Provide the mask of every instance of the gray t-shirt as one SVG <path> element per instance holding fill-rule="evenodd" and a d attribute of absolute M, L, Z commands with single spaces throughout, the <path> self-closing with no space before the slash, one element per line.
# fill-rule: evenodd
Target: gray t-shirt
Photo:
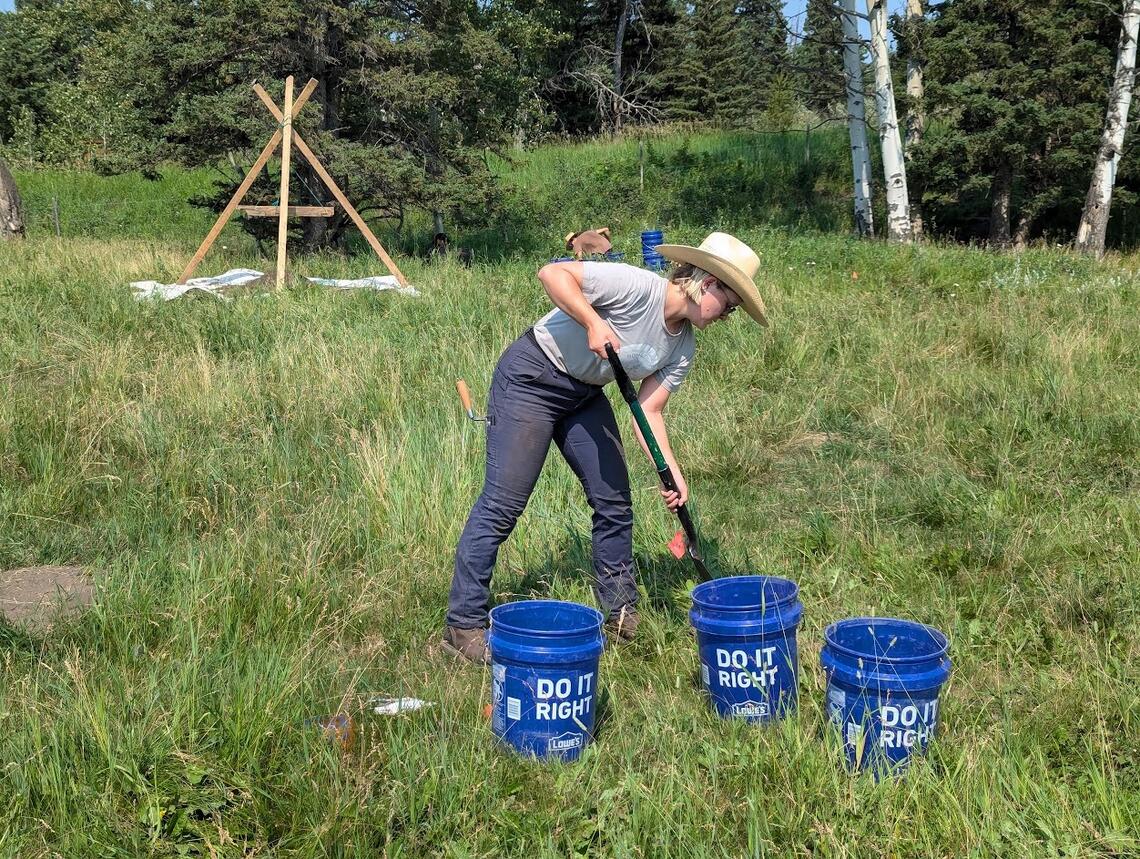
<path fill-rule="evenodd" d="M 618 356 L 631 379 L 641 380 L 655 373 L 659 382 L 671 392 L 677 390 L 690 369 L 695 350 L 695 338 L 691 324 L 686 319 L 677 335 L 670 333 L 664 321 L 664 308 L 668 282 L 655 273 L 622 263 L 583 262 L 582 291 L 588 302 L 613 329 L 622 344 Z M 560 309 L 554 309 L 535 324 L 534 331 L 538 344 L 558 369 L 585 383 L 604 385 L 614 379 L 610 363 L 589 350 L 586 329 Z"/>

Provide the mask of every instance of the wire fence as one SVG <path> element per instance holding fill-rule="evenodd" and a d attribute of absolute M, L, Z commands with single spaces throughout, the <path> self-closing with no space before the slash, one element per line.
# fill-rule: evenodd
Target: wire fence
<path fill-rule="evenodd" d="M 99 199 L 86 199 L 35 190 L 23 193 L 25 224 L 30 235 L 53 235 L 60 238 L 147 238 L 169 240 L 190 240 L 203 237 L 216 218 L 216 214 L 188 203 L 179 204 L 161 197 L 128 197 L 116 196 Z M 227 226 L 236 236 L 240 235 L 240 224 Z"/>

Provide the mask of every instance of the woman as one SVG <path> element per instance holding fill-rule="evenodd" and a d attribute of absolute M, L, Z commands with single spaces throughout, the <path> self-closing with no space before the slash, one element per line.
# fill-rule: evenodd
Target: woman
<path fill-rule="evenodd" d="M 614 378 L 604 347 L 612 343 L 631 379 L 643 380 L 637 395 L 662 452 L 677 481 L 677 492 L 662 491 L 665 503 L 674 510 L 687 501 L 688 491 L 671 449 L 662 414 L 671 394 L 679 388 L 690 368 L 695 349 L 693 328 L 702 329 L 729 316 L 739 305 L 761 325 L 767 325 L 764 304 L 753 282 L 760 260 L 748 246 L 726 233 L 711 233 L 700 246 L 659 245 L 661 255 L 679 264 L 667 280 L 652 272 L 620 263 L 572 262 L 545 265 L 537 275 L 556 307 L 504 351 L 494 373 L 488 405 L 486 472 L 483 490 L 470 514 L 458 545 L 443 644 L 448 652 L 478 663 L 488 662 L 486 642 L 491 576 L 500 544 L 507 539 L 530 498 L 552 439 L 581 481 L 593 513 L 592 535 L 595 594 L 606 616 L 606 631 L 618 640 L 631 640 L 636 630 L 638 596 L 633 566 L 631 493 L 620 434 L 603 386 Z"/>

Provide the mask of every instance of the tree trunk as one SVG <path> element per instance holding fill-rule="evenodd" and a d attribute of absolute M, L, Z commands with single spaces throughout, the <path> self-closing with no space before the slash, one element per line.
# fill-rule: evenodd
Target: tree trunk
<path fill-rule="evenodd" d="M 876 101 L 887 203 L 887 234 L 890 241 L 907 242 L 912 241 L 912 232 L 904 157 L 899 130 L 892 82 L 890 73 L 887 40 L 887 17 L 886 0 L 866 0 L 871 29 L 871 51 L 875 66 L 876 86 Z"/>
<path fill-rule="evenodd" d="M 321 12 L 318 18 L 312 65 L 312 75 L 319 81 L 313 97 L 322 112 L 321 128 L 335 138 L 339 136 L 339 117 L 337 109 L 339 94 L 340 76 L 333 63 L 331 69 L 328 58 L 337 56 L 340 48 L 337 31 L 330 29 L 328 12 Z M 341 217 L 331 219 L 319 218 L 302 218 L 303 247 L 307 253 L 335 245 L 344 233 Z M 328 203 L 331 195 L 320 177 L 306 160 L 297 165 L 297 172 L 315 197 L 313 203 L 321 205 Z"/>
<path fill-rule="evenodd" d="M 1008 247 L 1010 239 L 1011 199 L 1012 198 L 1013 172 L 1012 165 L 1007 162 L 1003 162 L 996 171 L 991 183 L 991 209 L 989 241 L 991 245 L 1001 247 Z"/>
<path fill-rule="evenodd" d="M 859 38 L 855 5 L 855 0 L 842 0 L 842 23 L 844 36 L 843 51 L 844 73 L 847 98 L 847 122 L 849 134 L 854 182 L 854 211 L 856 232 L 861 237 L 873 237 L 871 168 L 865 112 L 865 97 L 862 68 L 862 42 Z"/>
<path fill-rule="evenodd" d="M 16 183 L 3 158 L 0 158 L 0 240 L 4 240 L 24 237 L 25 230 L 22 207 L 22 203 Z"/>
<path fill-rule="evenodd" d="M 1028 242 L 1030 233 L 1035 220 L 1035 216 L 1027 210 L 1019 214 L 1017 226 L 1012 239 L 1014 251 L 1024 251 L 1028 246 Z"/>
<path fill-rule="evenodd" d="M 615 133 L 620 133 L 623 123 L 623 114 L 624 106 L 622 100 L 623 77 L 622 64 L 624 37 L 630 12 L 632 0 L 623 0 L 616 30 L 613 58 L 613 128 Z"/>
<path fill-rule="evenodd" d="M 906 122 L 906 145 L 907 149 L 920 143 L 924 130 L 925 120 L 923 101 L 924 96 L 923 73 L 923 56 L 919 42 L 924 16 L 923 0 L 907 0 L 906 20 L 909 52 L 907 60 L 907 80 L 908 112 Z"/>
<path fill-rule="evenodd" d="M 1115 76 L 1110 90 L 1109 103 L 1100 145 L 1076 237 L 1076 250 L 1102 257 L 1105 250 L 1105 238 L 1115 178 L 1124 140 L 1136 70 L 1137 38 L 1140 27 L 1140 0 L 1125 0 Z"/>
<path fill-rule="evenodd" d="M 921 36 L 924 19 L 923 0 L 907 0 L 906 21 L 908 32 L 908 49 L 906 89 L 908 109 L 906 123 L 905 158 L 910 166 L 912 153 L 921 141 L 925 126 L 923 72 L 923 56 L 921 46 Z M 911 217 L 912 227 L 915 238 L 921 238 L 923 231 L 923 223 L 920 199 L 911 202 Z"/>

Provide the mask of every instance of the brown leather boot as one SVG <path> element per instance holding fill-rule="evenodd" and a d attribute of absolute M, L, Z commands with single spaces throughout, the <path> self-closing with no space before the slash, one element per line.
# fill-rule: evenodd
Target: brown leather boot
<path fill-rule="evenodd" d="M 607 634 L 615 641 L 619 643 L 626 643 L 634 639 L 639 621 L 639 616 L 635 607 L 628 605 L 615 612 L 605 621 L 604 628 Z"/>
<path fill-rule="evenodd" d="M 462 658 L 477 664 L 490 664 L 490 657 L 485 637 L 486 630 L 481 628 L 464 629 L 448 626 L 445 631 L 442 643 L 445 652 L 458 658 Z"/>

